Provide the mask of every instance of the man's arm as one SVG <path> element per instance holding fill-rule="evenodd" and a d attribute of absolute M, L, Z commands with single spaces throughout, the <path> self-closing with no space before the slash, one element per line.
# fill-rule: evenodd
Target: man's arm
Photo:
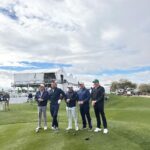
<path fill-rule="evenodd" d="M 86 102 L 90 101 L 90 93 L 88 89 L 86 89 L 86 94 L 85 92 L 86 98 L 84 99 L 84 103 L 88 103 Z"/>
<path fill-rule="evenodd" d="M 38 101 L 38 93 L 36 93 L 35 97 L 35 101 L 39 102 Z"/>
<path fill-rule="evenodd" d="M 59 98 L 62 99 L 60 100 L 65 99 L 66 101 L 67 97 L 64 91 L 60 89 L 60 94 L 63 96 Z"/>
<path fill-rule="evenodd" d="M 70 101 L 78 101 L 79 97 L 78 99 L 78 95 L 77 92 L 74 92 L 72 97 L 71 97 Z"/>
<path fill-rule="evenodd" d="M 48 93 L 48 100 L 51 102 L 52 91 L 50 90 Z"/>
<path fill-rule="evenodd" d="M 92 101 L 94 101 L 93 96 L 93 90 L 95 89 L 92 89 L 90 97 Z"/>
<path fill-rule="evenodd" d="M 75 92 L 75 100 L 78 101 L 79 99 L 77 92 Z"/>
<path fill-rule="evenodd" d="M 65 94 L 66 96 L 65 102 L 68 103 L 70 102 L 70 98 L 68 93 Z"/>
<path fill-rule="evenodd" d="M 100 96 L 96 99 L 96 102 L 102 101 L 104 97 L 105 93 L 105 89 L 102 87 L 99 91 L 98 95 Z"/>
<path fill-rule="evenodd" d="M 47 101 L 51 98 L 49 98 L 49 93 L 50 92 L 46 91 L 46 99 Z"/>
<path fill-rule="evenodd" d="M 59 89 L 60 90 L 59 93 L 60 94 L 59 97 L 58 103 L 59 105 L 64 98 L 65 102 L 67 98 L 66 95 L 63 90 Z"/>

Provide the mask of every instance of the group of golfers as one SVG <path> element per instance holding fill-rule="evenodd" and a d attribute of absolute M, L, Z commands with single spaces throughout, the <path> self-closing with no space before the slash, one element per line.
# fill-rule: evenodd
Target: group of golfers
<path fill-rule="evenodd" d="M 97 126 L 94 130 L 94 132 L 99 132 L 102 130 L 101 125 L 101 120 L 102 118 L 103 126 L 103 133 L 106 134 L 108 133 L 106 117 L 105 118 L 104 107 L 104 100 L 105 92 L 104 88 L 100 85 L 99 80 L 95 79 L 93 82 L 93 87 L 91 91 L 91 92 L 86 88 L 83 82 L 80 82 L 79 85 L 80 89 L 78 91 L 74 91 L 73 87 L 72 86 L 68 86 L 68 91 L 65 93 L 64 91 L 57 87 L 57 83 L 54 81 L 51 82 L 51 87 L 49 91 L 46 90 L 44 84 L 39 85 L 39 91 L 36 93 L 35 98 L 36 102 L 37 100 L 38 108 L 38 127 L 36 128 L 36 132 L 40 131 L 41 126 L 41 122 L 42 116 L 43 113 L 44 125 L 44 130 L 47 130 L 47 118 L 46 114 L 47 104 L 48 100 L 50 100 L 50 113 L 52 117 L 52 124 L 51 129 L 54 130 L 58 130 L 59 125 L 58 118 L 58 113 L 61 101 L 65 99 L 66 105 L 66 109 L 68 121 L 68 126 L 65 130 L 71 130 L 72 128 L 72 120 L 74 120 L 75 126 L 75 130 L 77 131 L 79 130 L 77 113 L 76 106 L 78 103 L 80 110 L 80 112 L 82 120 L 82 129 L 87 129 L 87 125 L 90 132 L 93 129 L 92 122 L 90 114 L 90 103 L 92 100 L 92 106 L 93 106 L 97 122 Z"/>

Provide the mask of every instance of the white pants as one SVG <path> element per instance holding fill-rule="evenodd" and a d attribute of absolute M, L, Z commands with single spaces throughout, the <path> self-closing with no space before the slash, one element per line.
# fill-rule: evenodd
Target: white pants
<path fill-rule="evenodd" d="M 66 107 L 66 109 L 68 120 L 68 128 L 72 128 L 72 117 L 74 119 L 75 127 L 76 128 L 78 128 L 77 115 L 76 111 L 76 107 Z"/>

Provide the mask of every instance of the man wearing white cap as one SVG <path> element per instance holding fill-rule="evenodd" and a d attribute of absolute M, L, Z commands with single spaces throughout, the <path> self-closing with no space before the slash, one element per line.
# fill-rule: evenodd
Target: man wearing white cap
<path fill-rule="evenodd" d="M 48 97 L 49 99 L 48 93 L 45 89 L 44 83 L 43 85 L 42 83 L 39 87 L 39 91 L 37 92 L 35 96 L 35 100 L 37 101 L 38 107 L 38 127 L 36 128 L 36 132 L 38 132 L 41 127 L 41 122 L 42 114 L 43 112 L 44 124 L 44 130 L 47 130 L 47 119 L 46 112 Z"/>
<path fill-rule="evenodd" d="M 75 125 L 75 130 L 77 131 L 79 130 L 78 125 L 77 118 L 76 107 L 76 103 L 78 99 L 78 96 L 76 92 L 74 91 L 72 86 L 68 86 L 68 92 L 66 94 L 66 99 L 67 97 L 66 102 L 66 106 L 67 104 L 66 109 L 68 120 L 68 126 L 66 130 L 68 130 L 72 129 L 72 118 L 74 119 Z"/>

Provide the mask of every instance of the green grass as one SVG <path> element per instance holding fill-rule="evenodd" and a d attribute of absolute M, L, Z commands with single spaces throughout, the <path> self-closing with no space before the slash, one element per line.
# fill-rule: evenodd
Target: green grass
<path fill-rule="evenodd" d="M 6 112 L 0 112 L 0 150 L 63 150 L 113 150 L 111 149 L 120 150 L 150 150 L 150 98 L 132 97 L 114 96 L 110 96 L 110 99 L 106 103 L 106 108 L 105 110 L 108 122 L 109 130 L 109 134 L 105 135 L 101 133 L 88 132 L 87 130 L 77 132 L 75 135 L 73 130 L 68 133 L 64 130 L 67 126 L 67 121 L 65 109 L 65 104 L 62 102 L 59 113 L 59 120 L 60 132 L 55 132 L 49 129 L 46 131 L 41 130 L 39 133 L 35 133 L 35 129 L 37 125 L 37 107 L 35 103 L 33 105 L 27 104 L 18 104 L 10 106 L 11 110 Z M 51 118 L 49 112 L 49 104 L 48 106 L 47 112 L 48 124 L 50 128 Z M 91 111 L 93 126 L 95 126 L 96 122 L 93 110 L 91 106 Z M 79 118 L 79 123 L 80 127 L 82 126 L 80 114 L 78 114 Z M 85 140 L 86 136 L 87 137 L 91 138 L 87 141 Z"/>

